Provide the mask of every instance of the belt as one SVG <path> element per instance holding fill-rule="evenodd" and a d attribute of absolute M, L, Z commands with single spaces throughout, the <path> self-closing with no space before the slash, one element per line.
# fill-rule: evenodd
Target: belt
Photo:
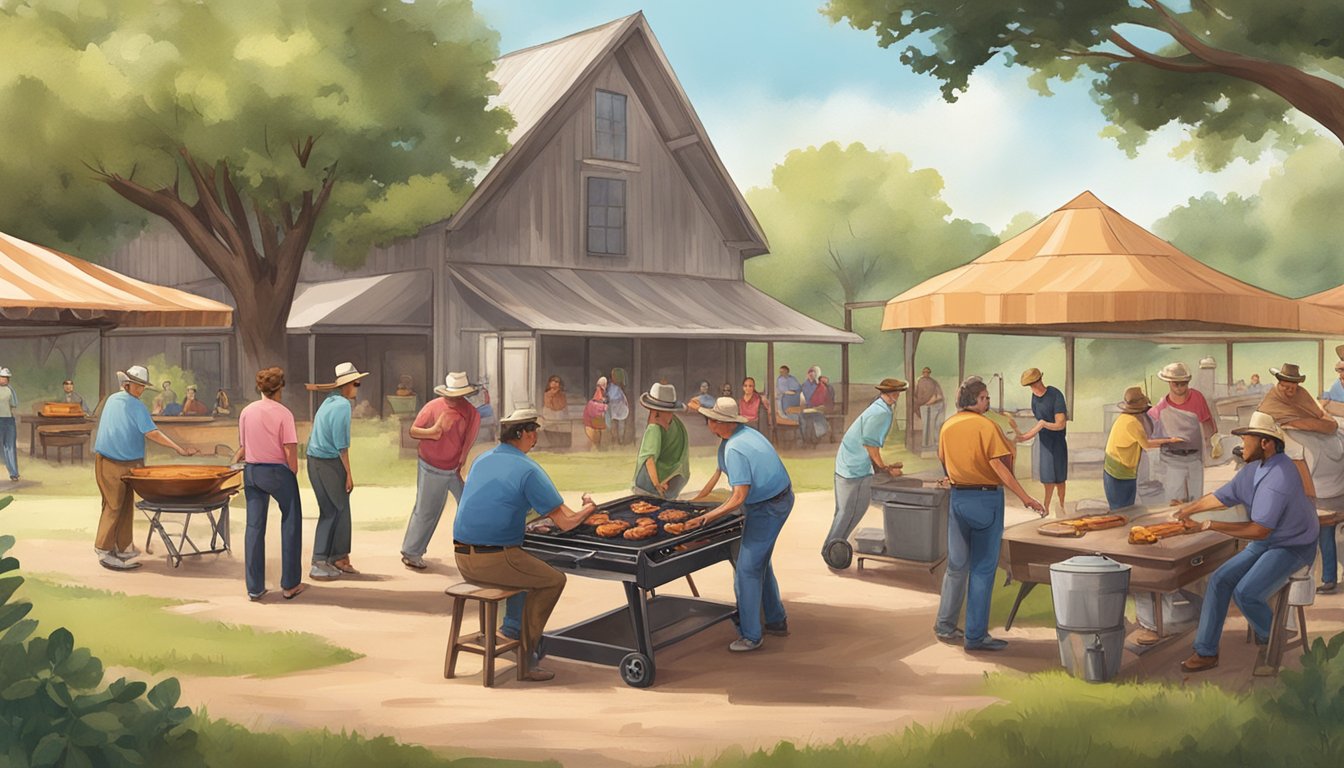
<path fill-rule="evenodd" d="M 1001 486 L 997 485 L 976 485 L 952 484 L 951 487 L 956 490 L 967 491 L 995 491 L 1000 490 Z"/>
<path fill-rule="evenodd" d="M 456 553 L 461 554 L 473 554 L 496 553 L 500 552 L 508 548 L 503 546 L 481 545 L 472 545 L 454 541 L 454 548 Z"/>
<path fill-rule="evenodd" d="M 788 485 L 787 487 L 770 499 L 766 500 L 767 503 L 776 501 L 781 499 L 785 496 L 791 492 L 791 485 Z"/>
<path fill-rule="evenodd" d="M 1199 449 L 1178 449 L 1162 447 L 1162 453 L 1178 456 L 1188 456 L 1199 453 Z"/>

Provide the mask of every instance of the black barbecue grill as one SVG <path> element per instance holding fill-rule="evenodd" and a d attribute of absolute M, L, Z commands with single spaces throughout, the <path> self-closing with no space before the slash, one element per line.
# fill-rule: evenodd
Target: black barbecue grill
<path fill-rule="evenodd" d="M 593 526 L 582 525 L 568 532 L 530 532 L 525 535 L 524 549 L 559 569 L 588 577 L 622 581 L 628 605 L 544 635 L 541 649 L 543 654 L 618 667 L 623 680 L 633 687 L 648 687 L 654 681 L 654 651 L 690 636 L 717 623 L 736 616 L 735 606 L 705 599 L 673 595 L 648 596 L 649 591 L 721 561 L 733 562 L 742 533 L 743 520 L 740 509 L 702 528 L 679 534 L 668 533 L 659 521 L 657 534 L 644 540 L 597 537 Z M 717 504 L 671 501 L 645 496 L 629 496 L 598 506 L 597 513 L 607 513 L 612 520 L 634 521 L 637 517 L 653 517 L 665 510 L 682 510 L 694 518 Z M 629 507 L 637 501 L 655 505 L 661 509 L 650 513 L 634 513 Z"/>

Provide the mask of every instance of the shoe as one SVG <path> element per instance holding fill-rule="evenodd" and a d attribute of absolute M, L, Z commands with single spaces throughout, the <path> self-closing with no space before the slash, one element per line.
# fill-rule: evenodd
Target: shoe
<path fill-rule="evenodd" d="M 330 565 L 342 573 L 357 575 L 361 573 L 351 565 L 348 557 L 335 561 L 331 562 Z"/>
<path fill-rule="evenodd" d="M 520 634 L 501 627 L 497 632 L 497 636 L 508 640 L 515 641 L 520 639 Z"/>
<path fill-rule="evenodd" d="M 99 563 L 104 567 L 116 571 L 128 571 L 141 567 L 142 564 L 138 562 L 130 562 L 123 560 L 113 554 L 109 553 L 99 557 Z"/>
<path fill-rule="evenodd" d="M 987 636 L 986 635 L 985 639 L 973 645 L 969 644 L 964 646 L 965 650 L 970 651 L 999 651 L 1005 649 L 1008 645 L 1007 641 Z"/>
<path fill-rule="evenodd" d="M 301 582 L 294 587 L 286 590 L 282 590 L 282 597 L 287 600 L 291 600 L 306 591 L 308 585 L 302 582 Z"/>
<path fill-rule="evenodd" d="M 1202 672 L 1213 668 L 1217 666 L 1219 661 L 1219 655 L 1203 656 L 1196 653 L 1181 663 L 1182 669 L 1188 672 Z"/>
<path fill-rule="evenodd" d="M 12 482 L 16 482 L 20 480 L 20 476 L 18 475 L 11 475 L 10 477 L 10 481 Z"/>
<path fill-rule="evenodd" d="M 940 642 L 948 644 L 963 644 L 965 639 L 964 632 L 961 628 L 955 628 L 950 632 L 940 632 L 935 630 L 936 639 Z"/>
<path fill-rule="evenodd" d="M 534 666 L 524 673 L 522 678 L 524 681 L 541 682 L 548 681 L 554 678 L 554 673 L 546 669 Z"/>
<path fill-rule="evenodd" d="M 730 652 L 748 652 L 760 648 L 762 644 L 762 640 L 752 641 L 743 637 L 736 640 L 731 643 L 728 648 Z"/>
<path fill-rule="evenodd" d="M 250 601 L 256 602 L 260 601 L 268 592 L 268 589 L 263 589 L 259 592 L 255 593 L 248 593 L 248 597 Z"/>
<path fill-rule="evenodd" d="M 1322 582 L 1317 588 L 1317 593 L 1322 594 L 1330 594 L 1335 592 L 1337 588 L 1337 582 Z"/>
<path fill-rule="evenodd" d="M 1162 638 L 1155 631 L 1144 628 L 1141 628 L 1135 633 L 1134 638 L 1135 643 L 1141 646 L 1153 646 L 1160 642 Z"/>
<path fill-rule="evenodd" d="M 123 560 L 128 560 L 140 557 L 143 553 L 134 543 L 126 550 L 115 551 L 115 556 Z"/>
<path fill-rule="evenodd" d="M 771 635 L 785 637 L 790 635 L 787 623 L 787 619 L 779 622 L 766 622 L 764 625 L 764 633 Z"/>
<path fill-rule="evenodd" d="M 319 580 L 331 580 L 339 578 L 343 573 L 332 564 L 324 562 L 317 562 L 312 564 L 310 571 L 310 577 Z"/>
<path fill-rule="evenodd" d="M 403 565 L 410 569 L 422 571 L 427 569 L 428 565 L 421 556 L 409 555 L 403 555 L 401 559 Z"/>

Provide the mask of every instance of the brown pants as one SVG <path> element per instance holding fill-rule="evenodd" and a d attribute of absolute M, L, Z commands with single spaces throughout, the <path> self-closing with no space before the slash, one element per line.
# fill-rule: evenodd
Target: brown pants
<path fill-rule="evenodd" d="M 566 583 L 565 575 L 519 547 L 510 547 L 498 552 L 465 554 L 461 552 L 456 553 L 456 564 L 462 576 L 472 583 L 528 590 L 524 605 L 521 633 L 524 648 L 529 654 L 538 648 L 544 627 L 558 601 Z"/>
<path fill-rule="evenodd" d="M 143 460 L 124 462 L 112 460 L 96 453 L 95 458 L 95 477 L 102 499 L 102 510 L 95 541 L 95 548 L 108 551 L 125 551 L 132 545 L 134 512 L 133 504 L 134 498 L 132 488 L 122 481 L 132 468 L 144 466 Z"/>

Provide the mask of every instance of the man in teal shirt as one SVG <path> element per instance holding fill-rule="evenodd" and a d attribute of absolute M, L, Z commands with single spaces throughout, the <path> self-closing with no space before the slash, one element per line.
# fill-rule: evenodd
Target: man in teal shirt
<path fill-rule="evenodd" d="M 369 373 L 359 371 L 351 362 L 343 362 L 335 367 L 336 378 L 332 384 L 308 384 L 310 391 L 332 391 L 315 413 L 306 452 L 308 475 L 319 506 L 319 518 L 316 528 L 310 576 L 315 579 L 331 579 L 340 577 L 343 573 L 358 574 L 349 559 L 352 539 L 350 496 L 354 486 L 349 460 L 351 432 L 352 405 L 362 381 Z"/>
<path fill-rule="evenodd" d="M 674 413 L 685 408 L 677 400 L 675 386 L 656 382 L 647 393 L 640 395 L 640 403 L 650 412 L 649 419 L 637 457 L 637 466 L 633 483 L 634 491 L 663 498 L 676 498 L 689 480 L 689 444 L 685 426 Z"/>
<path fill-rule="evenodd" d="M 834 521 L 822 548 L 823 558 L 831 568 L 846 569 L 851 562 L 852 550 L 847 540 L 866 512 L 871 500 L 871 488 L 875 471 L 886 473 L 893 477 L 900 475 L 902 466 L 899 462 L 887 464 L 879 453 L 894 419 L 894 407 L 901 392 L 907 390 L 906 382 L 893 378 L 886 378 L 876 386 L 879 395 L 846 431 L 836 457 L 834 483 L 836 503 Z"/>

